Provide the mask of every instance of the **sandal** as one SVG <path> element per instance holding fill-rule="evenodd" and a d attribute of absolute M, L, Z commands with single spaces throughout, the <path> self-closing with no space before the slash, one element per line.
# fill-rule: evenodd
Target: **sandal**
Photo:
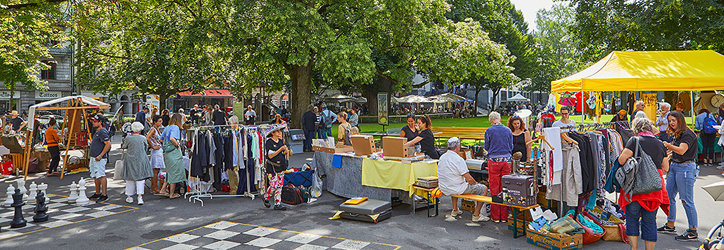
<path fill-rule="evenodd" d="M 169 195 L 168 193 L 164 192 L 157 192 L 159 193 L 154 193 L 154 195 L 161 196 L 163 196 L 168 197 Z"/>
<path fill-rule="evenodd" d="M 170 196 L 169 195 L 169 199 L 173 199 L 178 198 L 181 196 L 178 194 L 174 194 Z"/>

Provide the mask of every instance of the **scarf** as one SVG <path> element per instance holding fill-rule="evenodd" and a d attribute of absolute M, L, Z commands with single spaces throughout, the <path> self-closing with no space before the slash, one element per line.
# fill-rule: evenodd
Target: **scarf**
<path fill-rule="evenodd" d="M 644 136 L 655 137 L 653 133 L 649 131 L 644 131 L 646 132 L 642 132 L 638 133 L 638 136 Z"/>

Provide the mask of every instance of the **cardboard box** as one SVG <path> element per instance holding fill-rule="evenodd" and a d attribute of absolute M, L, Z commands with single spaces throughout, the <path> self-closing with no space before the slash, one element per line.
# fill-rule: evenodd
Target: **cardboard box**
<path fill-rule="evenodd" d="M 329 153 L 341 153 L 352 152 L 354 151 L 352 147 L 350 146 L 345 146 L 333 148 L 323 147 L 318 146 L 314 146 L 312 147 L 313 151 L 317 151 Z"/>
<path fill-rule="evenodd" d="M 353 149 L 356 156 L 360 156 L 369 155 L 377 151 L 374 142 L 373 136 L 369 135 L 352 135 L 351 137 Z"/>
<path fill-rule="evenodd" d="M 506 175 L 502 177 L 502 185 L 504 197 L 504 204 L 521 206 L 526 207 L 537 204 L 537 193 L 535 188 L 535 184 L 533 176 L 523 175 Z"/>
<path fill-rule="evenodd" d="M 534 245 L 547 249 L 552 250 L 565 250 L 582 249 L 583 245 L 583 241 L 582 234 L 574 234 L 573 236 L 569 236 L 566 234 L 554 234 L 533 230 L 527 229 L 526 234 L 527 242 Z"/>
<path fill-rule="evenodd" d="M 403 158 L 410 157 L 409 148 L 404 145 L 407 143 L 407 138 L 401 137 L 392 137 L 388 136 L 382 138 L 382 146 L 385 157 L 401 157 Z"/>
<path fill-rule="evenodd" d="M 508 219 L 508 229 L 512 231 L 513 230 L 513 226 L 516 220 L 517 220 L 517 225 L 519 233 L 520 232 L 524 232 L 527 228 L 528 224 L 532 221 L 530 215 L 530 213 L 527 213 L 523 211 L 522 210 L 519 214 L 518 212 L 518 218 L 516 219 L 511 216 L 513 215 L 509 215 L 507 221 Z"/>

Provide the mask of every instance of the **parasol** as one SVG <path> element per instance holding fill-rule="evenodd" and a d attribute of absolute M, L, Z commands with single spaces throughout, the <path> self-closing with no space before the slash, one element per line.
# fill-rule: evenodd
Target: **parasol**
<path fill-rule="evenodd" d="M 715 201 L 724 201 L 724 181 L 720 181 L 703 187 L 702 188 L 706 191 L 713 197 Z"/>

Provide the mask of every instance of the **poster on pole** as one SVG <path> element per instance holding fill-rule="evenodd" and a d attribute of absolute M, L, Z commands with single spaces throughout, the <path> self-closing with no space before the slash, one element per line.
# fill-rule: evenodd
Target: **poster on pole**
<path fill-rule="evenodd" d="M 378 103 L 378 124 L 383 125 L 388 125 L 388 96 L 386 92 L 381 92 L 377 94 Z"/>
<path fill-rule="evenodd" d="M 160 99 L 158 95 L 152 94 L 150 94 L 146 96 L 146 105 L 144 106 L 149 107 L 149 108 L 152 113 L 154 109 L 159 109 L 160 107 Z M 160 110 L 157 110 L 157 113 L 152 115 L 160 115 Z"/>
<path fill-rule="evenodd" d="M 657 93 L 642 93 L 641 95 L 641 99 L 645 104 L 644 112 L 651 121 L 655 123 L 655 122 L 657 118 Z"/>

